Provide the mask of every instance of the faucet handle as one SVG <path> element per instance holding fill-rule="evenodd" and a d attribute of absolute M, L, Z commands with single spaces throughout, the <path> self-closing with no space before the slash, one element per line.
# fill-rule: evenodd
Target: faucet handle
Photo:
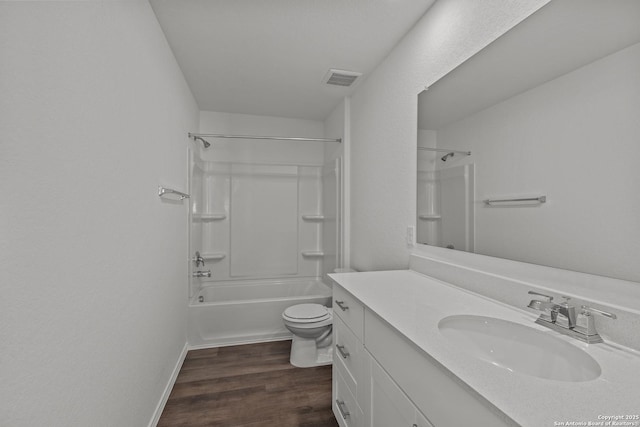
<path fill-rule="evenodd" d="M 201 256 L 199 251 L 196 251 L 195 255 L 196 256 L 192 259 L 195 264 L 196 267 L 199 267 L 200 265 L 204 266 L 205 264 L 203 257 Z"/>
<path fill-rule="evenodd" d="M 540 296 L 548 299 L 548 303 L 549 302 L 553 301 L 554 298 L 551 296 L 533 291 L 528 291 L 528 294 L 533 295 Z"/>
<path fill-rule="evenodd" d="M 542 301 L 535 299 L 529 302 L 528 307 L 535 309 L 541 312 L 539 319 L 543 320 L 550 323 L 555 323 L 556 319 L 556 313 L 551 310 L 553 305 L 551 302 L 554 297 L 533 291 L 529 291 L 528 294 L 542 297 L 548 301 Z"/>
<path fill-rule="evenodd" d="M 587 315 L 596 314 L 613 319 L 617 319 L 617 316 L 613 313 L 608 312 L 584 305 L 582 305 L 581 308 L 581 314 Z"/>
<path fill-rule="evenodd" d="M 581 305 L 581 310 L 577 318 L 576 330 L 587 338 L 587 343 L 594 343 L 603 342 L 603 341 L 596 329 L 594 316 L 591 314 L 596 314 L 613 319 L 618 318 L 615 314 L 597 309 L 585 305 Z"/>

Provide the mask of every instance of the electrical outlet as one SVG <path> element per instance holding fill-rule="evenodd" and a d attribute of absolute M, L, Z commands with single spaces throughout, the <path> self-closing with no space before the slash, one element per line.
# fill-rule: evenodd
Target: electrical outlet
<path fill-rule="evenodd" d="M 410 246 L 414 246 L 415 244 L 415 226 L 409 225 L 407 228 L 407 233 L 406 237 L 407 245 Z"/>

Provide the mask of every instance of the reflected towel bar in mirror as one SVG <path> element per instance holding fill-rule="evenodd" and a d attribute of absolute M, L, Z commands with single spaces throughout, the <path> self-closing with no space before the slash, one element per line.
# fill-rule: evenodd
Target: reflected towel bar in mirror
<path fill-rule="evenodd" d="M 503 203 L 520 204 L 530 204 L 531 202 L 536 203 L 543 204 L 541 203 L 546 203 L 546 196 L 538 196 L 540 197 L 517 198 L 493 199 L 485 199 L 483 202 L 487 205 L 491 205 Z"/>

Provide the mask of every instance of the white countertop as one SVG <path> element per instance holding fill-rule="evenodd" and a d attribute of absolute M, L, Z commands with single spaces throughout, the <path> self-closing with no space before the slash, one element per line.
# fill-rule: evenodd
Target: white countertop
<path fill-rule="evenodd" d="M 537 317 L 536 313 L 518 309 L 409 270 L 332 274 L 332 278 L 373 312 L 383 319 L 400 333 L 442 364 L 448 370 L 522 427 L 540 427 L 566 425 L 604 421 L 603 416 L 628 415 L 640 415 L 640 352 L 612 343 L 586 344 L 534 323 Z M 596 380 L 583 382 L 567 382 L 543 379 L 507 370 L 475 358 L 466 353 L 439 333 L 438 324 L 443 317 L 460 314 L 495 317 L 521 324 L 550 334 L 585 351 L 599 363 L 603 372 Z M 640 426 L 640 420 L 618 419 L 632 424 L 608 424 Z"/>

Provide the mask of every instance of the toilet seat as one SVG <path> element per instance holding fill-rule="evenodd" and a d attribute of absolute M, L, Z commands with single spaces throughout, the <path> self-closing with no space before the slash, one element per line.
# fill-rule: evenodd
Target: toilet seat
<path fill-rule="evenodd" d="M 287 308 L 282 315 L 282 318 L 293 323 L 315 323 L 324 321 L 331 318 L 331 313 L 327 307 L 319 304 L 298 304 Z"/>

